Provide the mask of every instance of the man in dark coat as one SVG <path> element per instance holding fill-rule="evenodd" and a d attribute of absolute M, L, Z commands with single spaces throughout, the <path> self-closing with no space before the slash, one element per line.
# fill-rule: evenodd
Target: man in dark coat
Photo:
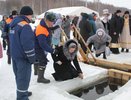
<path fill-rule="evenodd" d="M 83 37 L 84 41 L 88 41 L 87 40 L 90 36 L 91 31 L 91 27 L 90 23 L 88 19 L 89 15 L 85 13 L 81 13 L 82 19 L 79 24 L 80 32 L 81 36 Z M 87 50 L 84 44 L 80 42 L 81 46 L 85 53 L 86 53 Z"/>
<path fill-rule="evenodd" d="M 7 50 L 7 54 L 8 60 L 7 59 L 8 64 L 11 64 L 11 60 L 10 47 L 9 35 L 9 31 L 10 27 L 9 26 L 12 21 L 18 14 L 19 13 L 15 10 L 13 10 L 12 13 L 6 21 L 6 23 L 4 27 L 4 32 L 6 35 L 4 37 L 6 40 L 8 46 Z"/>
<path fill-rule="evenodd" d="M 123 24 L 123 20 L 121 16 L 121 11 L 119 10 L 118 9 L 112 18 L 110 22 L 110 35 L 112 39 L 110 47 L 112 52 L 112 53 L 117 54 L 119 54 L 119 50 L 118 47 L 119 49 L 118 40 L 120 35 L 122 31 Z"/>
<path fill-rule="evenodd" d="M 54 74 L 53 72 L 53 77 L 54 77 L 56 81 L 64 81 L 62 80 L 72 79 L 79 76 L 81 78 L 83 78 L 83 75 L 77 59 L 77 57 L 78 45 L 76 41 L 71 39 L 72 40 L 68 40 L 64 45 L 65 46 L 61 46 L 55 49 L 59 50 L 58 51 L 58 53 L 52 55 L 53 61 L 54 59 L 54 64 L 53 64 L 55 72 Z M 73 62 L 74 64 L 74 66 L 70 63 Z"/>

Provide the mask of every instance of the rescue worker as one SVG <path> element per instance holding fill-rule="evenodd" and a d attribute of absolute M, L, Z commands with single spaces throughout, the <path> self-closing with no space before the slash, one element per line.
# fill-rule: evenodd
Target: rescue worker
<path fill-rule="evenodd" d="M 7 44 L 8 48 L 7 49 L 7 58 L 8 56 L 7 60 L 8 58 L 7 63 L 10 64 L 11 64 L 11 57 L 10 52 L 10 48 L 9 35 L 9 29 L 10 27 L 9 26 L 12 21 L 18 14 L 19 13 L 15 10 L 13 11 L 12 12 L 12 13 L 6 21 L 6 23 L 4 27 L 4 33 L 6 34 L 4 38 L 6 39 Z"/>
<path fill-rule="evenodd" d="M 44 76 L 45 71 L 48 60 L 47 59 L 47 52 L 51 53 L 55 53 L 55 51 L 51 46 L 51 27 L 53 27 L 53 24 L 56 18 L 55 14 L 51 12 L 47 12 L 45 16 L 46 17 L 42 19 L 40 23 L 36 28 L 36 33 L 35 31 L 36 37 L 36 45 L 35 43 L 36 49 L 36 59 L 38 62 L 38 77 L 37 82 L 40 83 L 50 83 L 50 80 L 46 79 Z"/>
<path fill-rule="evenodd" d="M 11 53 L 13 64 L 13 69 L 15 76 L 17 88 L 17 100 L 29 100 L 28 97 L 29 96 L 33 93 L 29 92 L 28 91 L 31 75 L 31 66 L 35 61 L 35 35 L 30 25 L 29 26 L 30 21 L 32 18 L 33 13 L 32 9 L 28 6 L 24 6 L 20 11 L 20 16 L 16 17 L 12 22 L 10 25 L 10 41 Z"/>

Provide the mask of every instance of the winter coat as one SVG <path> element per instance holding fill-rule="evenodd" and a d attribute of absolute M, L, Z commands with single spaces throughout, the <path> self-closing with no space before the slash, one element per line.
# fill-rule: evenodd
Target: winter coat
<path fill-rule="evenodd" d="M 91 32 L 89 33 L 90 35 L 91 36 L 95 34 L 96 32 L 96 27 L 95 22 L 92 15 L 89 15 L 89 21 L 91 28 Z"/>
<path fill-rule="evenodd" d="M 36 54 L 36 59 L 39 60 L 40 60 L 45 62 L 45 66 L 47 63 L 46 52 L 53 53 L 53 48 L 51 46 L 51 37 L 52 39 L 51 35 L 51 31 L 46 24 L 43 18 L 40 23 L 36 28 L 35 34 L 36 36 L 35 46 Z"/>
<path fill-rule="evenodd" d="M 110 26 L 109 19 L 105 17 L 104 17 L 102 21 L 103 25 L 104 25 L 104 29 L 107 34 L 109 34 L 110 30 Z"/>
<path fill-rule="evenodd" d="M 90 36 L 91 29 L 90 22 L 86 19 L 89 17 L 82 16 L 82 19 L 79 24 L 80 32 L 81 35 L 86 42 L 87 40 Z"/>
<path fill-rule="evenodd" d="M 112 39 L 111 43 L 118 43 L 119 34 L 122 32 L 123 24 L 123 18 L 120 17 L 116 15 L 114 15 L 110 21 L 110 33 L 109 33 Z M 116 35 L 113 34 L 116 32 Z"/>
<path fill-rule="evenodd" d="M 6 24 L 6 21 L 4 20 L 3 19 L 0 23 L 0 27 L 2 28 L 0 28 L 2 32 L 1 37 L 4 39 L 6 39 L 7 34 L 4 32 L 4 28 Z"/>
<path fill-rule="evenodd" d="M 97 18 L 95 22 L 96 26 L 96 30 L 100 29 L 100 28 L 104 30 L 105 30 L 104 26 L 100 19 L 98 17 L 98 20 Z"/>
<path fill-rule="evenodd" d="M 119 38 L 120 42 L 119 40 L 120 45 L 122 48 L 131 49 L 131 17 L 129 17 L 129 19 L 122 18 L 124 19 L 124 23 L 123 27 L 122 32 Z"/>
<path fill-rule="evenodd" d="M 61 30 L 62 29 L 58 28 L 54 30 L 52 36 L 52 44 L 55 45 L 59 45 L 60 43 L 61 34 Z M 54 27 L 58 25 L 61 26 L 62 24 L 62 18 L 60 14 L 57 14 L 56 17 L 57 20 L 56 21 L 54 25 L 53 24 Z"/>
<path fill-rule="evenodd" d="M 70 30 L 71 28 L 70 19 L 66 19 L 62 24 L 62 29 L 63 27 L 64 31 L 69 38 L 70 36 Z"/>
<path fill-rule="evenodd" d="M 76 41 L 72 40 L 68 40 L 64 45 L 65 46 L 61 46 L 57 48 L 58 52 L 57 54 L 53 54 L 52 57 L 54 61 L 54 64 L 53 64 L 55 72 L 53 75 L 56 80 L 64 80 L 71 79 L 77 77 L 79 73 L 82 73 L 81 69 L 78 62 L 77 57 L 78 45 Z M 75 43 L 77 46 L 77 48 L 73 54 L 70 54 L 68 51 L 68 47 L 70 43 Z M 62 63 L 61 65 L 57 64 L 57 61 L 61 61 Z M 73 61 L 74 66 L 70 63 Z"/>
<path fill-rule="evenodd" d="M 95 48 L 96 54 L 101 54 L 99 53 L 105 52 L 107 42 L 108 43 L 110 43 L 111 39 L 111 38 L 108 34 L 107 35 L 103 29 L 98 29 L 96 32 L 96 34 L 92 36 L 87 40 L 87 44 L 90 45 L 88 44 L 93 43 Z M 98 33 L 100 31 L 104 34 L 100 37 L 98 34 Z"/>
<path fill-rule="evenodd" d="M 4 57 L 3 56 L 3 54 L 1 42 L 0 43 L 0 58 Z"/>
<path fill-rule="evenodd" d="M 20 59 L 27 60 L 31 63 L 34 63 L 35 61 L 35 36 L 33 31 L 32 30 L 31 26 L 29 24 L 30 20 L 26 17 L 24 16 L 21 16 L 14 18 L 15 19 L 11 22 L 10 27 L 11 29 L 9 33 L 10 33 L 10 43 L 11 53 L 12 59 Z"/>

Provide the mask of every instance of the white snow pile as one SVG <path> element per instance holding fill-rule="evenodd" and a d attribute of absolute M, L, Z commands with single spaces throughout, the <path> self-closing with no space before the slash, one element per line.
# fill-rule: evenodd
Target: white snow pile
<path fill-rule="evenodd" d="M 96 100 L 131 100 L 131 79 L 128 83 L 123 86 L 124 87 L 119 88 L 119 90 L 117 90 L 114 92 L 102 97 Z"/>

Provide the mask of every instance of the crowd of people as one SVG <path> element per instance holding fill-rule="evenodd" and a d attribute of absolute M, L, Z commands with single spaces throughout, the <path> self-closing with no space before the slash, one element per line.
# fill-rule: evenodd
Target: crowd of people
<path fill-rule="evenodd" d="M 5 15 L 0 23 L 2 33 L 1 37 L 2 37 L 3 50 L 7 50 L 7 63 L 10 64 L 12 63 L 14 73 L 17 87 L 17 100 L 29 100 L 28 96 L 32 95 L 32 93 L 28 91 L 31 75 L 31 67 L 34 63 L 34 75 L 38 75 L 37 82 L 40 83 L 50 83 L 50 80 L 45 78 L 45 72 L 49 59 L 47 58 L 47 54 L 50 53 L 52 57 L 53 61 L 54 72 L 52 75 L 56 81 L 62 81 L 78 77 L 83 79 L 83 73 L 77 59 L 77 55 L 78 49 L 80 44 L 84 52 L 87 53 L 87 45 L 91 51 L 95 50 L 96 57 L 99 57 L 102 53 L 104 59 L 107 59 L 106 54 L 106 47 L 109 47 L 113 54 L 119 54 L 119 49 L 121 46 L 123 53 L 125 48 L 127 53 L 131 47 L 130 42 L 131 38 L 130 33 L 131 28 L 130 21 L 130 15 L 128 11 L 125 12 L 123 16 L 120 10 L 118 10 L 113 14 L 111 18 L 108 9 L 103 9 L 103 17 L 101 20 L 96 13 L 89 14 L 85 13 L 81 13 L 81 17 L 77 16 L 74 17 L 70 16 L 65 16 L 51 12 L 46 12 L 44 16 L 34 30 L 32 28 L 30 24 L 32 20 L 33 10 L 29 6 L 25 6 L 21 8 L 19 14 L 16 10 L 12 11 L 12 14 L 8 17 Z M 79 30 L 81 35 L 86 43 L 86 45 L 83 44 L 76 33 L 75 27 Z M 63 40 L 62 29 L 64 31 L 68 39 L 64 44 L 62 44 Z M 0 42 L 0 58 L 2 58 L 2 46 Z M 73 35 L 75 39 L 71 39 L 71 31 L 73 31 Z"/>

